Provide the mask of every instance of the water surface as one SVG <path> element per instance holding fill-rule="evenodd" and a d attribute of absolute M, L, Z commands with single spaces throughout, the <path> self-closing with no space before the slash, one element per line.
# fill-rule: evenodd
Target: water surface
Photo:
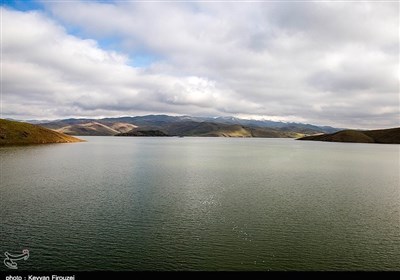
<path fill-rule="evenodd" d="M 399 145 L 356 144 L 297 141 L 289 139 L 166 138 L 84 137 L 88 142 L 82 143 L 0 148 L 1 165 L 0 210 L 0 255 L 6 251 L 17 253 L 27 247 L 30 251 L 30 260 L 18 262 L 19 269 L 32 270 L 400 270 L 400 208 Z M 7 269 L 1 262 L 0 270 Z"/>

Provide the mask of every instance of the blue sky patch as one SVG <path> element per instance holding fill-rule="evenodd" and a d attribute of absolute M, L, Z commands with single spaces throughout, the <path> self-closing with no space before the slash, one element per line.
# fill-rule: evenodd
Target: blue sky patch
<path fill-rule="evenodd" d="M 2 0 L 1 3 L 2 6 L 10 7 L 16 10 L 24 11 L 37 10 L 43 10 L 43 5 L 40 3 L 36 1 L 32 1 L 16 0 Z"/>
<path fill-rule="evenodd" d="M 40 1 L 8 0 L 3 0 L 0 5 L 16 10 L 23 11 L 27 11 L 38 10 L 44 13 L 48 16 L 59 22 L 65 29 L 68 34 L 75 36 L 82 39 L 92 39 L 96 41 L 101 49 L 108 51 L 116 51 L 125 54 L 129 56 L 129 60 L 128 65 L 135 67 L 147 67 L 159 59 L 156 56 L 149 53 L 143 52 L 133 53 L 126 52 L 121 46 L 121 42 L 120 38 L 111 37 L 99 38 L 93 38 L 89 36 L 79 27 L 73 25 L 65 24 L 59 21 L 50 14 L 47 13 L 45 8 Z M 97 1 L 100 2 L 113 2 L 111 1 Z"/>
<path fill-rule="evenodd" d="M 131 56 L 129 65 L 133 66 L 134 67 L 147 67 L 151 65 L 153 63 L 158 60 L 154 55 L 142 53 L 143 54 L 138 54 Z"/>

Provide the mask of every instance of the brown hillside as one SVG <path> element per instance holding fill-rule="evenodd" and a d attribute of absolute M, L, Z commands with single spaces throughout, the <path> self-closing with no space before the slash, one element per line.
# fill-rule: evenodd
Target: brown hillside
<path fill-rule="evenodd" d="M 332 142 L 341 142 L 364 143 L 377 143 L 396 144 L 400 144 L 400 128 L 391 128 L 393 129 L 370 130 L 365 131 L 349 130 L 345 130 L 330 134 L 315 135 L 303 137 L 298 139 L 299 140 L 327 141 Z"/>
<path fill-rule="evenodd" d="M 62 143 L 83 142 L 83 140 L 70 136 L 61 133 L 45 128 L 39 126 L 21 122 L 0 119 L 0 146 L 7 145 L 39 144 L 54 143 Z"/>

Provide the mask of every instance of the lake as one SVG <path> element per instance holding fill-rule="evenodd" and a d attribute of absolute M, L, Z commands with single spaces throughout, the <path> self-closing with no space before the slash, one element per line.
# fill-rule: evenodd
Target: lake
<path fill-rule="evenodd" d="M 362 144 L 297 141 L 290 139 L 174 138 L 80 137 L 89 141 L 84 143 L 44 145 L 0 148 L 1 165 L 0 210 L 0 254 L 7 252 L 17 254 L 26 248 L 30 251 L 29 260 L 17 262 L 20 270 L 356 270 L 400 270 L 400 182 L 399 145 Z M 1 261 L 0 270 L 7 269 Z"/>

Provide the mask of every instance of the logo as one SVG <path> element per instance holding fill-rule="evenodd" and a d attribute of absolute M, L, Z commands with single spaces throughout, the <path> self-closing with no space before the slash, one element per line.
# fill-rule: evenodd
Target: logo
<path fill-rule="evenodd" d="M 6 258 L 4 259 L 4 263 L 8 268 L 13 269 L 18 269 L 17 263 L 15 261 L 23 260 L 27 260 L 29 257 L 29 250 L 25 249 L 23 251 L 22 249 L 22 254 L 18 255 L 13 255 L 6 252 L 5 253 Z"/>

